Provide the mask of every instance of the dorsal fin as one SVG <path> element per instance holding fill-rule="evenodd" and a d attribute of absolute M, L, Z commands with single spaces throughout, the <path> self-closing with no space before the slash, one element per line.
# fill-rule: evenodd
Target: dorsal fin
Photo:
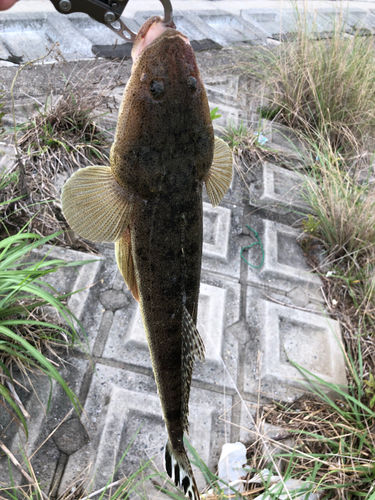
<path fill-rule="evenodd" d="M 91 166 L 79 170 L 73 174 L 64 186 L 62 192 L 62 204 L 63 212 L 71 228 L 82 237 L 92 241 L 114 242 L 121 237 L 129 223 L 132 205 L 130 199 L 130 194 L 117 183 L 112 174 L 110 167 L 100 166 Z"/>
<path fill-rule="evenodd" d="M 193 369 L 195 358 L 198 358 L 200 361 L 204 361 L 204 353 L 205 349 L 204 344 L 191 316 L 186 307 L 183 305 L 182 324 L 182 403 L 183 428 L 188 434 L 188 426 L 189 428 L 188 418 L 189 410 L 188 406 L 191 382 Z"/>
<path fill-rule="evenodd" d="M 203 179 L 206 185 L 207 192 L 213 207 L 216 207 L 220 202 L 229 188 L 232 181 L 233 171 L 233 162 L 232 153 L 226 142 L 215 136 L 214 158 L 210 169 Z"/>
<path fill-rule="evenodd" d="M 115 242 L 115 253 L 118 266 L 121 273 L 128 287 L 131 291 L 134 298 L 139 302 L 139 298 L 138 289 L 135 276 L 134 266 L 133 259 L 131 253 L 131 237 L 129 228 L 127 228 L 123 234 L 120 239 Z"/>

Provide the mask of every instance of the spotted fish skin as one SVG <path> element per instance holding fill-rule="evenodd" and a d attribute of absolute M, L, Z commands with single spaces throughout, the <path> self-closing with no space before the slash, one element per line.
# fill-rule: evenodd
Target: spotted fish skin
<path fill-rule="evenodd" d="M 166 31 L 140 54 L 132 73 L 132 80 L 139 82 L 136 89 L 129 83 L 123 102 L 137 102 L 136 113 L 149 119 L 135 121 L 131 106 L 122 110 L 119 119 L 122 129 L 117 131 L 111 154 L 111 163 L 116 179 L 141 198 L 134 205 L 130 227 L 132 255 L 141 309 L 157 385 L 169 438 L 165 451 L 165 464 L 168 474 L 192 497 L 197 498 L 198 493 L 183 443 L 183 435 L 186 430 L 190 381 L 184 382 L 187 368 L 182 361 L 183 341 L 183 312 L 187 311 L 195 324 L 197 317 L 203 235 L 202 191 L 203 181 L 212 164 L 214 148 L 214 134 L 206 95 L 191 45 L 173 29 Z M 127 165 L 124 169 L 124 157 Z"/>
<path fill-rule="evenodd" d="M 163 26 L 160 18 L 154 17 L 145 22 L 137 36 L 132 53 L 134 62 L 131 75 L 125 90 L 110 156 L 110 167 L 93 166 L 79 170 L 67 181 L 62 193 L 63 211 L 72 229 L 89 240 L 114 242 L 118 266 L 133 296 L 139 301 L 168 436 L 164 452 L 164 462 L 167 473 L 190 499 L 199 500 L 199 494 L 183 442 L 184 432 L 188 432 L 188 404 L 194 359 L 204 360 L 204 346 L 196 327 L 202 254 L 203 230 L 202 186 L 205 182 L 211 202 L 215 206 L 220 202 L 230 184 L 232 176 L 232 157 L 227 144 L 214 136 L 207 98 L 192 48 L 187 38 L 176 30 Z"/>

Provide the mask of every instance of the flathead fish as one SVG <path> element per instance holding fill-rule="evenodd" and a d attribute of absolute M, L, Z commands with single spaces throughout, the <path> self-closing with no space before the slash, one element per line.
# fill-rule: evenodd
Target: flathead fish
<path fill-rule="evenodd" d="M 204 345 L 196 327 L 201 267 L 203 228 L 202 187 L 204 182 L 213 207 L 218 204 L 228 189 L 232 178 L 232 155 L 226 143 L 214 136 L 207 98 L 192 48 L 187 38 L 175 29 L 166 27 L 159 17 L 153 17 L 143 25 L 135 41 L 132 53 L 133 61 L 132 73 L 125 90 L 119 113 L 114 143 L 110 155 L 110 167 L 100 166 L 87 167 L 76 172 L 64 186 L 62 196 L 63 211 L 72 229 L 83 237 L 93 241 L 115 242 L 115 250 L 118 266 L 135 299 L 139 301 L 168 436 L 163 458 L 166 470 L 175 483 L 184 489 L 186 496 L 198 500 L 199 494 L 183 442 L 184 432 L 188 432 L 188 405 L 194 358 L 204 360 Z"/>

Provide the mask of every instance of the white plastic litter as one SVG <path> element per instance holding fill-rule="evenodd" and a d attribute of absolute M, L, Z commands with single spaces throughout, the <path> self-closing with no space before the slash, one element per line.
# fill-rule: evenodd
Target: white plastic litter
<path fill-rule="evenodd" d="M 243 482 L 240 478 L 246 474 L 246 472 L 242 467 L 246 462 L 246 448 L 242 443 L 238 442 L 236 443 L 228 443 L 223 445 L 218 467 L 218 475 L 223 482 L 218 481 L 218 486 L 223 489 L 223 493 L 227 495 L 234 491 L 225 484 L 229 484 L 234 489 L 239 492 L 243 491 Z"/>
<path fill-rule="evenodd" d="M 262 134 L 259 132 L 255 132 L 254 134 L 257 138 L 257 142 L 261 145 L 265 145 L 268 141 L 268 138 L 267 138 Z"/>
<path fill-rule="evenodd" d="M 272 500 L 276 498 L 279 500 L 288 500 L 291 498 L 294 500 L 319 500 L 321 496 L 322 491 L 320 490 L 315 491 L 315 486 L 311 483 L 299 480 L 289 479 L 284 482 L 284 488 L 280 480 L 268 489 L 268 492 L 262 494 L 256 497 L 254 500 Z"/>
<path fill-rule="evenodd" d="M 254 475 L 254 477 L 247 482 L 250 483 L 254 483 L 264 485 L 262 484 L 266 483 L 270 486 L 280 481 L 280 475 L 272 476 L 269 479 L 270 471 L 267 469 L 263 469 L 263 470 L 258 473 L 258 474 Z"/>

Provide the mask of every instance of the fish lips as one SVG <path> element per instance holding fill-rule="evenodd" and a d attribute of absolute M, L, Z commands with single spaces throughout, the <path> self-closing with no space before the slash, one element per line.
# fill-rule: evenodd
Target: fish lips
<path fill-rule="evenodd" d="M 142 26 L 136 37 L 132 51 L 132 55 L 133 63 L 135 63 L 148 47 L 152 46 L 161 41 L 165 37 L 169 38 L 178 37 L 182 39 L 185 43 L 190 45 L 188 38 L 175 29 L 174 22 L 172 27 L 170 22 L 167 26 L 159 16 L 155 16 L 148 19 Z"/>

